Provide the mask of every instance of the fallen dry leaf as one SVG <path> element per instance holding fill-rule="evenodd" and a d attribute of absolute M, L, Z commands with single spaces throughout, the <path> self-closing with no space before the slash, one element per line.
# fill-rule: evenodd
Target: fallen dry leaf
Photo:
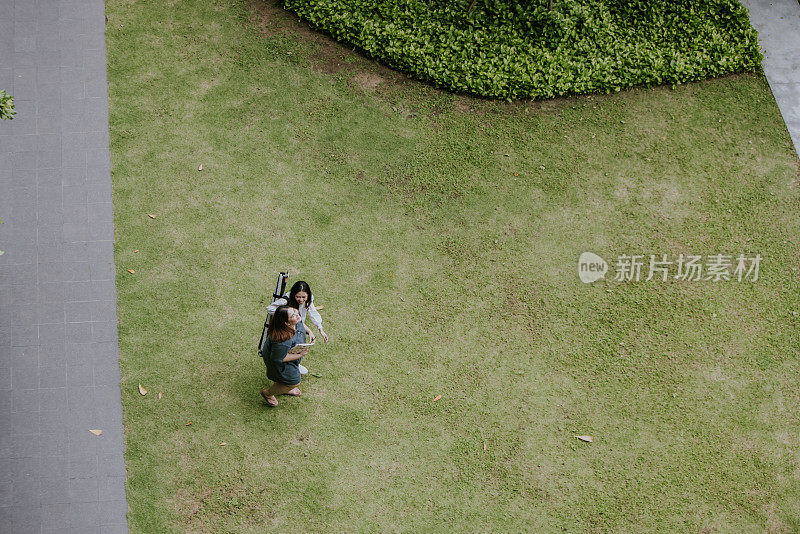
<path fill-rule="evenodd" d="M 581 436 L 575 436 L 576 438 L 581 440 L 585 442 L 593 442 L 593 436 L 583 435 Z"/>
<path fill-rule="evenodd" d="M 485 441 L 483 443 L 483 450 L 486 451 L 487 449 L 487 445 Z"/>
<path fill-rule="evenodd" d="M 148 213 L 148 215 L 151 219 L 155 219 L 156 217 L 156 215 Z"/>
<path fill-rule="evenodd" d="M 161 399 L 162 398 L 162 394 L 160 391 L 158 394 L 158 399 Z"/>
<path fill-rule="evenodd" d="M 89 429 L 89 432 L 97 436 L 99 436 L 103 434 L 102 430 L 98 429 Z"/>
<path fill-rule="evenodd" d="M 147 390 L 140 384 L 138 385 L 139 393 L 143 396 L 147 394 Z"/>
<path fill-rule="evenodd" d="M 440 400 L 442 397 L 441 395 L 437 395 L 433 400 L 433 402 Z"/>
<path fill-rule="evenodd" d="M 323 309 L 324 306 L 322 305 L 315 305 L 315 308 L 318 310 Z"/>
<path fill-rule="evenodd" d="M 128 272 L 132 274 L 135 274 L 135 271 L 131 269 L 127 269 Z"/>
<path fill-rule="evenodd" d="M 189 426 L 193 424 L 191 421 L 189 423 L 188 421 L 185 425 L 185 426 Z"/>
<path fill-rule="evenodd" d="M 226 442 L 222 442 L 221 441 L 220 446 L 226 446 L 227 444 Z"/>
<path fill-rule="evenodd" d="M 199 164 L 198 171 L 202 171 L 203 169 L 203 165 L 201 164 L 200 166 Z"/>
<path fill-rule="evenodd" d="M 139 251 L 140 250 L 136 249 L 135 248 L 134 253 L 138 253 Z"/>

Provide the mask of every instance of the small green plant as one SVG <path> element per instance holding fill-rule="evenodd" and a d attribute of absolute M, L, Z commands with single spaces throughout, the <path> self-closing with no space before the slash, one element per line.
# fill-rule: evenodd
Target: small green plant
<path fill-rule="evenodd" d="M 14 109 L 13 98 L 10 94 L 7 94 L 5 90 L 0 90 L 0 119 L 7 119 L 11 120 L 16 112 Z"/>

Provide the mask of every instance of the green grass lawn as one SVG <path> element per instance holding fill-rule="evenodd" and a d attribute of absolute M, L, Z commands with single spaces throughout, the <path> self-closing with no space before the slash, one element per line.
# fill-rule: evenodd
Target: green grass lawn
<path fill-rule="evenodd" d="M 542 102 L 499 103 L 452 95 L 405 79 L 313 33 L 273 6 L 239 0 L 108 0 L 107 27 L 121 356 L 130 526 L 133 532 L 394 531 L 532 531 L 787 532 L 800 530 L 800 392 L 798 385 L 800 230 L 797 157 L 763 76 L 735 76 L 684 86 Z M 268 383 L 255 347 L 276 274 L 285 269 L 310 283 L 331 339 L 303 361 L 318 377 L 304 379 L 301 398 L 281 397 L 278 409 L 268 409 L 258 393 Z M 579 282 L 576 259 L 586 250 L 612 261 L 621 254 L 762 254 L 757 282 Z M 592 434 L 594 444 L 574 438 Z"/>

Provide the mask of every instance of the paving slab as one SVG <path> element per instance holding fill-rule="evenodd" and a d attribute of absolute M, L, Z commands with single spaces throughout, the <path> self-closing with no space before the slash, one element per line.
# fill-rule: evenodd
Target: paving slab
<path fill-rule="evenodd" d="M 0 532 L 127 532 L 124 459 L 113 241 L 104 19 L 103 0 L 0 0 L 0 88 L 13 93 L 17 114 L 13 120 L 0 122 L 0 305 Z M 102 429 L 100 437 L 90 433 L 89 429 Z"/>

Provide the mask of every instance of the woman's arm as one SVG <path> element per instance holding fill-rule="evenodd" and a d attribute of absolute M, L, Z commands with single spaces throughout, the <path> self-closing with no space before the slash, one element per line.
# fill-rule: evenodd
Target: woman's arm
<path fill-rule="evenodd" d="M 316 310 L 313 299 L 312 300 L 308 309 L 308 316 L 313 324 L 320 330 L 322 329 L 322 319 L 318 311 Z"/>
<path fill-rule="evenodd" d="M 311 342 L 313 343 L 315 339 L 315 336 L 309 327 L 303 323 L 304 328 L 307 335 L 310 339 Z"/>
<path fill-rule="evenodd" d="M 267 307 L 267 309 L 268 313 L 273 314 L 279 306 L 288 304 L 288 299 L 287 297 L 284 297 L 277 299 Z"/>
<path fill-rule="evenodd" d="M 299 359 L 308 354 L 309 350 L 305 349 L 298 353 L 288 353 L 293 346 L 293 342 L 277 342 L 269 341 L 270 345 L 269 352 L 269 358 L 272 362 L 277 363 L 283 362 L 284 363 Z"/>
<path fill-rule="evenodd" d="M 288 354 L 292 344 L 285 342 L 278 342 L 270 341 L 269 359 L 274 363 L 278 363 L 292 361 L 298 359 L 302 355 L 292 354 Z"/>
<path fill-rule="evenodd" d="M 327 336 L 322 327 L 322 319 L 319 313 L 316 309 L 312 298 L 310 306 L 308 310 L 308 316 L 313 324 L 317 327 L 325 342 L 329 341 Z"/>
<path fill-rule="evenodd" d="M 283 360 L 281 361 L 285 362 L 288 362 L 300 359 L 304 356 L 309 352 L 307 348 L 300 353 L 287 353 Z"/>

